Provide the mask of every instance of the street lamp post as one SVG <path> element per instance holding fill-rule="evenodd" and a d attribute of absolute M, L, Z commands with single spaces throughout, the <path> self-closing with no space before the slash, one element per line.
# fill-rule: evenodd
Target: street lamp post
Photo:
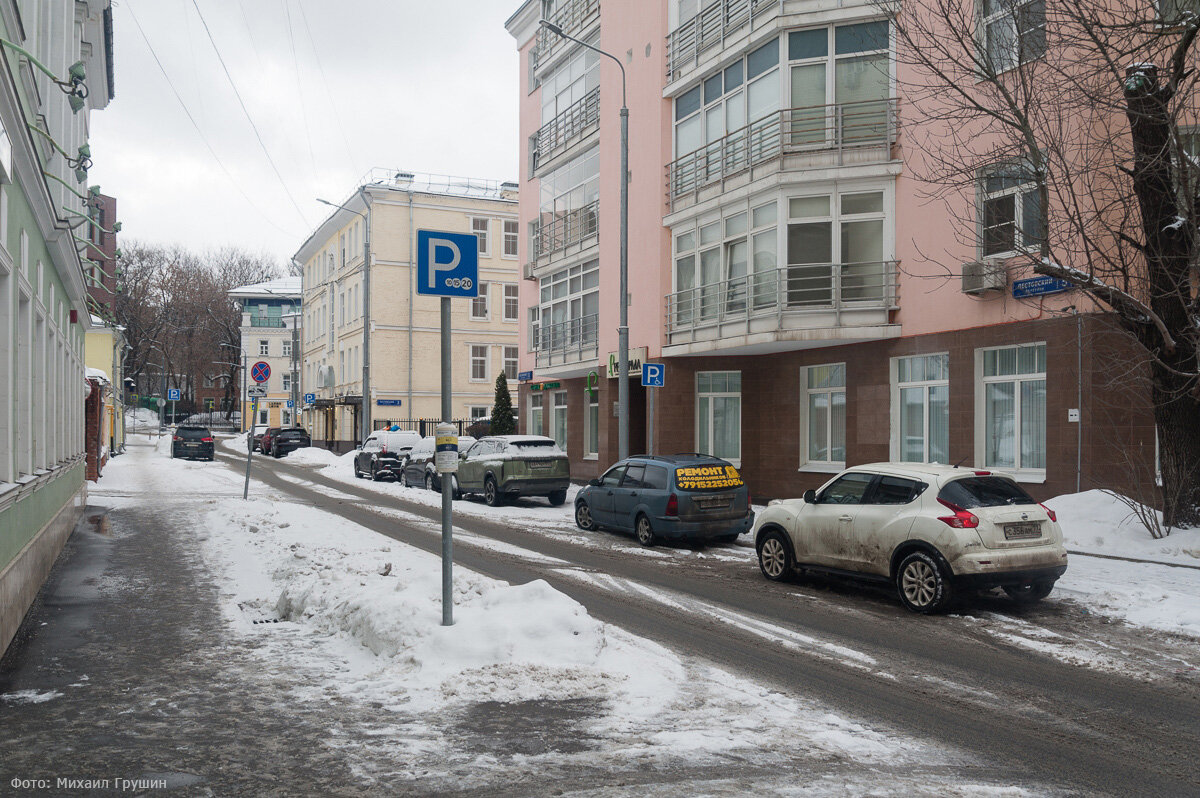
<path fill-rule="evenodd" d="M 371 431 L 370 364 L 371 285 L 370 240 L 370 216 L 371 206 L 365 186 L 360 186 L 358 192 L 362 197 L 367 213 L 363 213 L 317 197 L 318 202 L 356 214 L 364 219 L 363 284 L 363 338 L 361 427 L 359 441 L 365 440 Z"/>
<path fill-rule="evenodd" d="M 618 331 L 618 456 L 623 460 L 628 456 L 629 437 L 628 334 L 628 194 L 629 180 L 628 157 L 628 116 L 625 68 L 618 57 L 579 39 L 565 33 L 560 26 L 543 19 L 539 23 L 553 33 L 610 59 L 616 63 L 620 70 L 622 85 L 622 106 L 620 110 L 621 173 L 620 190 L 620 304 L 620 315 Z"/>
<path fill-rule="evenodd" d="M 299 327 L 300 315 L 297 311 L 289 314 L 284 314 L 282 318 L 290 324 L 292 345 L 290 361 L 291 383 L 290 398 L 292 402 L 290 415 L 293 427 L 300 426 L 297 422 L 297 414 L 300 406 L 299 399 L 300 394 L 299 385 Z"/>

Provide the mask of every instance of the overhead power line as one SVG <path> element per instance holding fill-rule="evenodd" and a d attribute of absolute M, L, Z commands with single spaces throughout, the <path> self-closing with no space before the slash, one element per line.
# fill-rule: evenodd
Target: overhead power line
<path fill-rule="evenodd" d="M 149 51 L 187 117 L 195 129 L 214 160 L 224 173 L 236 190 L 244 197 L 251 207 L 258 211 L 266 222 L 279 231 L 288 235 L 295 235 L 294 231 L 287 230 L 274 222 L 266 211 L 260 207 L 242 187 L 241 182 L 236 179 L 220 158 L 199 125 L 176 87 L 174 82 L 156 52 L 134 11 L 131 3 L 127 1 L 124 5 L 129 11 L 130 15 L 147 46 Z"/>
<path fill-rule="evenodd" d="M 300 208 L 278 169 L 252 117 L 222 56 L 218 46 L 196 0 L 191 1 L 196 10 L 216 55 L 229 82 L 265 156 L 286 195 L 307 228 L 312 227 Z"/>

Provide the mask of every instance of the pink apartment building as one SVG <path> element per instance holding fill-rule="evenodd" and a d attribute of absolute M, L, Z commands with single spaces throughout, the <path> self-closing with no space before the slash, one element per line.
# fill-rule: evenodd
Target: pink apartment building
<path fill-rule="evenodd" d="M 961 201 L 978 212 L 980 236 L 972 243 L 955 234 L 945 204 L 927 200 L 909 165 L 919 155 L 910 132 L 924 121 L 909 115 L 894 30 L 875 3 L 788 0 L 527 0 L 506 24 L 521 53 L 521 308 L 520 429 L 552 435 L 567 449 L 574 478 L 596 477 L 616 460 L 620 74 L 615 64 L 538 26 L 542 18 L 620 58 L 626 71 L 629 114 L 630 452 L 709 452 L 736 463 L 757 499 L 798 495 L 847 465 L 886 460 L 962 463 L 1013 472 L 1036 498 L 1153 478 L 1156 432 L 1142 385 L 1112 378 L 1133 357 L 1129 345 L 1079 293 L 1026 280 L 1035 276 L 1008 265 L 1039 212 L 1026 184 L 1005 175 L 985 175 Z M 665 388 L 642 389 L 637 367 L 646 360 L 665 364 Z M 647 390 L 656 390 L 653 425 L 647 417 Z"/>

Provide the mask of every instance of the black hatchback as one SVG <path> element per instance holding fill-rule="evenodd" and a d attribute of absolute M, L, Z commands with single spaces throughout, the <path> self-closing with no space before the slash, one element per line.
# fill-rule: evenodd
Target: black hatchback
<path fill-rule="evenodd" d="M 303 428 L 280 429 L 271 440 L 270 453 L 274 458 L 279 458 L 294 450 L 311 446 L 311 438 Z"/>
<path fill-rule="evenodd" d="M 205 459 L 210 461 L 214 460 L 214 440 L 212 434 L 208 428 L 196 426 L 180 426 L 176 430 L 172 440 L 172 450 L 170 455 L 174 458 Z"/>

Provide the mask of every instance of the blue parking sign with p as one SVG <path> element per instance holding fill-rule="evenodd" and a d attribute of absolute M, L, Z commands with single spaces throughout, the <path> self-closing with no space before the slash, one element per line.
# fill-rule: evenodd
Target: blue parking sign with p
<path fill-rule="evenodd" d="M 645 387 L 665 387 L 665 368 L 663 363 L 643 363 L 642 368 L 642 377 L 641 384 Z"/>
<path fill-rule="evenodd" d="M 467 234 L 422 230 L 417 230 L 417 294 L 453 297 L 476 297 L 478 293 L 478 238 L 473 234 Z"/>
<path fill-rule="evenodd" d="M 173 401 L 178 401 L 180 398 L 180 389 L 174 388 L 169 388 L 167 392 L 168 394 L 168 400 Z"/>

